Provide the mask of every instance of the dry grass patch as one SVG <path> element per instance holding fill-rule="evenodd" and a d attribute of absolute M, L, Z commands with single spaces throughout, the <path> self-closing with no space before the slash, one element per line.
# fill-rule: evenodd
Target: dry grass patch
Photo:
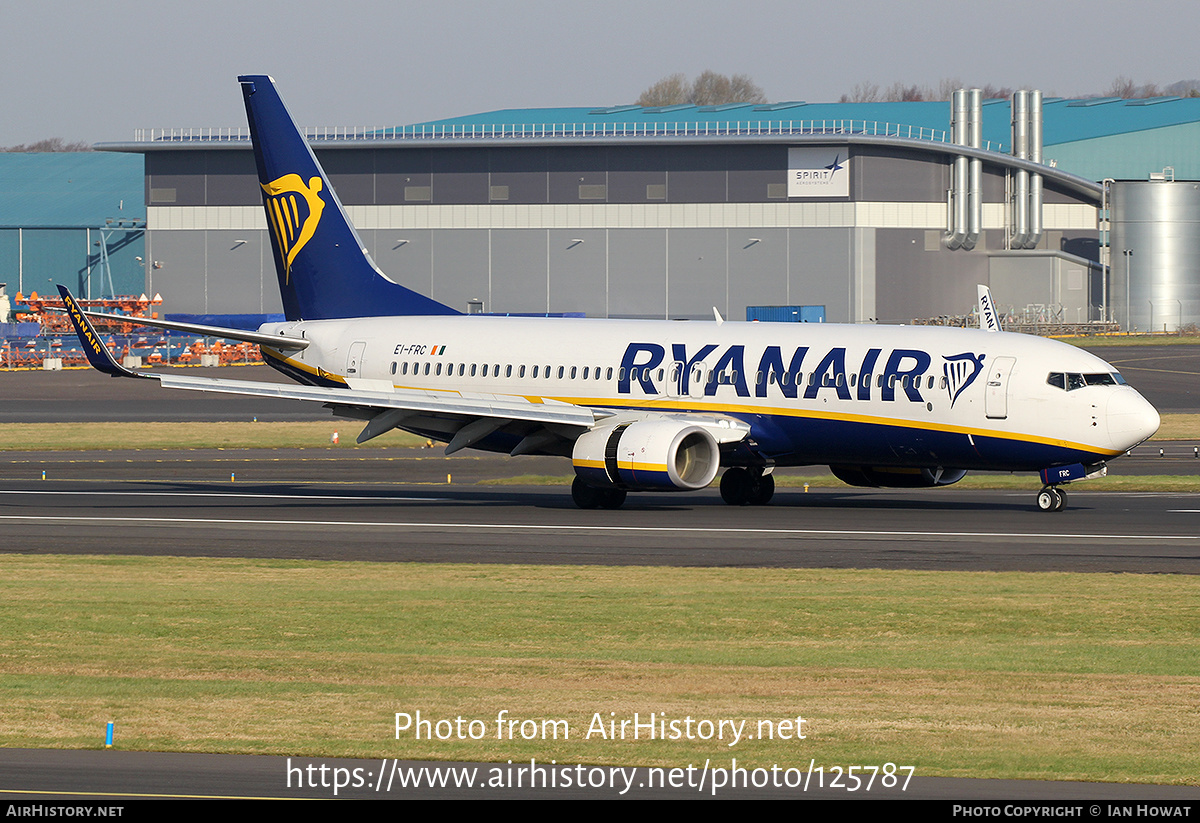
<path fill-rule="evenodd" d="M 218 448 L 242 449 L 307 448 L 340 449 L 394 447 L 414 447 L 426 441 L 404 432 L 393 431 L 359 446 L 353 443 L 363 424 L 353 421 L 309 421 L 255 422 L 237 421 L 233 422 L 161 422 L 17 423 L 0 424 L 0 451 L 54 451 L 139 449 L 152 450 Z M 339 445 L 330 443 L 333 432 L 339 433 Z"/>
<path fill-rule="evenodd" d="M 1192 782 L 1200 771 L 1200 716 L 1194 710 L 1200 679 L 1196 637 L 1200 617 L 1194 579 L 1172 576 L 421 565 L 155 558 L 0 556 L 0 746 L 99 746 L 105 722 L 116 720 L 118 745 L 128 748 L 466 760 L 551 759 L 597 763 L 681 765 L 697 762 L 765 764 L 913 763 L 921 774 Z M 634 713 L 676 719 L 781 720 L 804 716 L 806 740 L 608 740 L 585 736 L 595 717 L 631 720 Z M 478 719 L 488 724 L 489 737 L 479 741 L 394 739 L 393 713 L 418 711 L 432 719 Z M 502 709 L 513 719 L 566 720 L 569 739 L 495 740 L 495 718 Z"/>

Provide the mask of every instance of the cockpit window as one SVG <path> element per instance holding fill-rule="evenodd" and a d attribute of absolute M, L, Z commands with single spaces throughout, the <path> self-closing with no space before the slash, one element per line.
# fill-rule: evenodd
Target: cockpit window
<path fill-rule="evenodd" d="M 1089 386 L 1112 385 L 1125 385 L 1127 381 L 1118 373 L 1093 373 L 1087 374 L 1054 372 L 1049 374 L 1047 380 L 1048 384 L 1067 391 L 1071 391 Z"/>

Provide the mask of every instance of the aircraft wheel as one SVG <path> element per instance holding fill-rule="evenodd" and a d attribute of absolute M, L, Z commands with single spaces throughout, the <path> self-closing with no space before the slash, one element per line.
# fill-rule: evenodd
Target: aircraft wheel
<path fill-rule="evenodd" d="M 573 481 L 571 491 L 573 500 L 580 509 L 596 509 L 601 507 L 604 503 L 606 491 L 590 486 L 577 477 Z"/>
<path fill-rule="evenodd" d="M 625 501 L 627 496 L 626 490 L 617 488 L 600 490 L 602 495 L 601 507 L 607 509 L 616 509 L 621 507 Z"/>
<path fill-rule="evenodd" d="M 1055 488 L 1054 490 L 1058 499 L 1054 511 L 1061 511 L 1065 509 L 1067 501 L 1067 494 L 1065 490 L 1061 488 Z"/>
<path fill-rule="evenodd" d="M 769 503 L 773 496 L 775 489 L 775 483 L 773 475 L 760 475 L 756 477 L 751 475 L 750 493 L 748 497 L 748 501 L 750 505 L 765 505 Z"/>
<path fill-rule="evenodd" d="M 750 502 L 750 493 L 751 477 L 748 471 L 742 468 L 735 467 L 727 470 L 722 476 L 720 484 L 720 490 L 722 498 L 728 505 L 746 505 Z"/>
<path fill-rule="evenodd" d="M 1038 494 L 1036 500 L 1038 509 L 1044 512 L 1059 511 L 1065 502 L 1065 496 L 1060 496 L 1060 493 L 1052 487 L 1046 486 Z"/>

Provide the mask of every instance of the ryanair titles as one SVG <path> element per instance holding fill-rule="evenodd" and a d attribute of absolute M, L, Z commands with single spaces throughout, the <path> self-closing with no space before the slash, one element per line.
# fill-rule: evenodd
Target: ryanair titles
<path fill-rule="evenodd" d="M 846 347 L 834 347 L 820 355 L 804 345 L 785 351 L 781 346 L 767 346 L 755 360 L 753 354 L 748 360 L 744 345 L 732 345 L 719 352 L 717 344 L 707 344 L 689 352 L 685 343 L 672 343 L 669 347 L 653 342 L 629 343 L 622 358 L 617 387 L 618 394 L 693 396 L 715 396 L 720 386 L 729 385 L 739 397 L 767 397 L 768 393 L 789 398 L 816 399 L 823 390 L 841 399 L 896 401 L 901 396 L 912 402 L 926 402 L 921 391 L 930 391 L 938 383 L 932 375 L 933 356 L 922 350 L 870 348 L 850 365 L 858 368 L 848 373 Z M 943 357 L 941 387 L 955 401 L 980 373 L 985 355 L 962 354 Z"/>

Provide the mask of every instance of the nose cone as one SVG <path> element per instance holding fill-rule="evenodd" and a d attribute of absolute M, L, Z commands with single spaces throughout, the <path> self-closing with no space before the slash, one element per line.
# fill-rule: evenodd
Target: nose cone
<path fill-rule="evenodd" d="M 1161 421 L 1157 410 L 1134 389 L 1127 387 L 1123 387 L 1111 395 L 1106 408 L 1106 421 L 1113 448 L 1124 451 L 1130 449 L 1152 436 L 1158 429 Z"/>

